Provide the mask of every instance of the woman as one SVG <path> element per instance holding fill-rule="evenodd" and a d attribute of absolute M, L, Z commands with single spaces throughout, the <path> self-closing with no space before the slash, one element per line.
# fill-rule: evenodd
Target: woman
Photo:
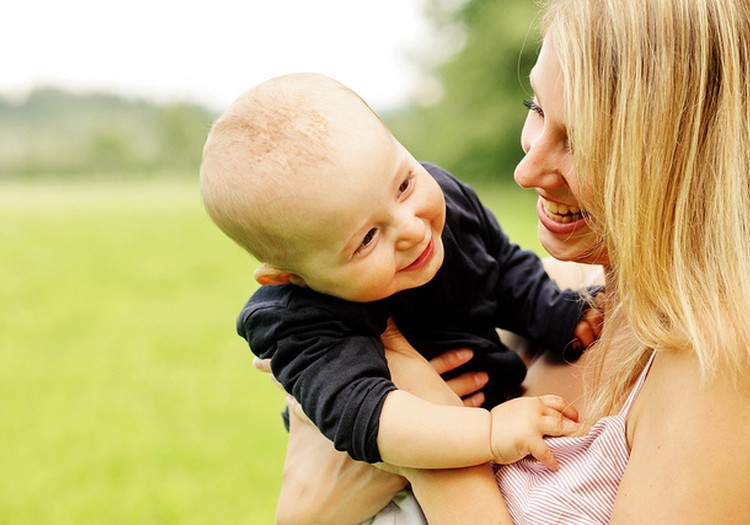
<path fill-rule="evenodd" d="M 604 329 L 599 343 L 590 352 L 586 369 L 596 371 L 584 409 L 590 422 L 619 413 L 630 393 L 623 434 L 627 455 L 620 477 L 609 480 L 614 494 L 603 522 L 619 523 L 750 523 L 750 474 L 750 379 L 748 372 L 750 341 L 750 178 L 750 5 L 743 0 L 552 0 L 544 17 L 544 43 L 531 77 L 535 94 L 521 138 L 526 155 L 515 173 L 518 183 L 539 193 L 540 239 L 547 250 L 558 259 L 605 264 L 608 299 Z M 446 472 L 403 471 L 431 523 L 506 523 L 510 517 L 485 468 Z M 497 476 L 506 501 L 524 501 L 523 489 L 507 481 L 523 468 L 520 464 L 500 468 Z M 565 224 L 559 217 L 572 207 L 585 210 Z M 381 490 L 398 478 L 383 478 L 370 485 Z M 568 524 L 585 520 L 566 515 Z"/>

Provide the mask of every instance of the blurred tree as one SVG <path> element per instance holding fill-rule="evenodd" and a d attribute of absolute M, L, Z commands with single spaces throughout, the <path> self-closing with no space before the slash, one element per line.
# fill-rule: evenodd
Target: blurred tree
<path fill-rule="evenodd" d="M 0 98 L 0 171 L 0 178 L 39 176 L 86 175 L 100 177 L 157 174 L 161 172 L 181 173 L 194 177 L 198 168 L 203 143 L 215 114 L 200 106 L 186 103 L 158 104 L 107 93 L 74 93 L 55 88 L 44 87 L 32 90 L 26 99 L 16 102 Z"/>
<path fill-rule="evenodd" d="M 415 104 L 401 112 L 383 116 L 398 138 L 420 159 L 438 162 L 464 180 L 511 180 L 514 167 L 523 155 L 518 140 L 526 112 L 522 106 L 522 100 L 529 97 L 527 77 L 536 57 L 538 42 L 535 21 L 539 6 L 532 0 L 428 0 L 426 13 L 435 29 L 435 43 L 424 50 L 427 54 L 418 60 L 425 65 L 424 79 Z"/>
<path fill-rule="evenodd" d="M 90 167 L 97 171 L 106 173 L 115 171 L 132 163 L 134 153 L 131 149 L 131 142 L 128 137 L 118 129 L 111 130 L 98 130 L 94 132 L 88 141 L 91 149 L 88 159 L 91 165 Z"/>
<path fill-rule="evenodd" d="M 535 0 L 425 0 L 425 12 L 434 29 L 432 37 L 414 59 L 424 70 L 413 104 L 383 117 L 400 140 L 420 159 L 438 162 L 464 180 L 511 181 L 514 167 L 520 158 L 519 134 L 526 113 L 520 102 L 530 94 L 526 80 L 539 46 L 534 20 L 538 10 Z M 110 94 L 93 93 L 79 94 L 52 88 L 37 88 L 20 102 L 0 99 L 0 177 L 44 175 L 89 174 L 96 176 L 141 173 L 180 172 L 193 177 L 199 163 L 203 142 L 215 114 L 197 105 L 178 103 L 162 105 Z"/>
<path fill-rule="evenodd" d="M 210 121 L 206 121 L 206 114 L 204 109 L 197 106 L 182 104 L 171 104 L 161 109 L 158 115 L 158 123 L 161 159 L 164 164 L 176 167 L 197 168 L 201 159 L 202 147 L 209 129 Z"/>

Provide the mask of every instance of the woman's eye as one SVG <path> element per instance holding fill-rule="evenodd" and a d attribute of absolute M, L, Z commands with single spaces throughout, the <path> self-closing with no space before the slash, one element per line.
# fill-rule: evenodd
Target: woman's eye
<path fill-rule="evenodd" d="M 537 114 L 542 117 L 544 117 L 544 113 L 541 107 L 537 105 L 537 104 L 534 100 L 528 99 L 523 101 L 523 104 L 528 110 L 533 112 Z"/>
<path fill-rule="evenodd" d="M 358 248 L 357 247 L 356 253 L 358 253 L 362 250 L 366 248 L 372 241 L 377 232 L 377 228 L 372 228 L 367 232 Z"/>

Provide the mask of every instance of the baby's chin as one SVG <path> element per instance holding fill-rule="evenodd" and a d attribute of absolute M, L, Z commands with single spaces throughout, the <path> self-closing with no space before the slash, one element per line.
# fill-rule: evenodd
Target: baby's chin
<path fill-rule="evenodd" d="M 402 282 L 399 291 L 424 286 L 434 279 L 442 266 L 444 259 L 444 254 L 442 244 L 436 245 L 434 252 L 428 265 L 413 275 L 408 275 L 402 276 Z"/>

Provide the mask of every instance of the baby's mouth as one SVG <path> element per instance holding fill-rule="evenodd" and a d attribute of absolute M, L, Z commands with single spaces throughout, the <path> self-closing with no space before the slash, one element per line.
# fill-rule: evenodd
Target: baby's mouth
<path fill-rule="evenodd" d="M 402 269 L 401 271 L 408 271 L 422 266 L 431 258 L 434 253 L 434 241 L 430 240 L 427 246 L 415 261 L 414 261 L 408 266 Z"/>
<path fill-rule="evenodd" d="M 551 201 L 545 199 L 541 199 L 545 214 L 551 219 L 556 222 L 565 223 L 571 223 L 582 219 L 586 216 L 586 212 L 580 208 L 575 206 L 561 204 Z"/>

